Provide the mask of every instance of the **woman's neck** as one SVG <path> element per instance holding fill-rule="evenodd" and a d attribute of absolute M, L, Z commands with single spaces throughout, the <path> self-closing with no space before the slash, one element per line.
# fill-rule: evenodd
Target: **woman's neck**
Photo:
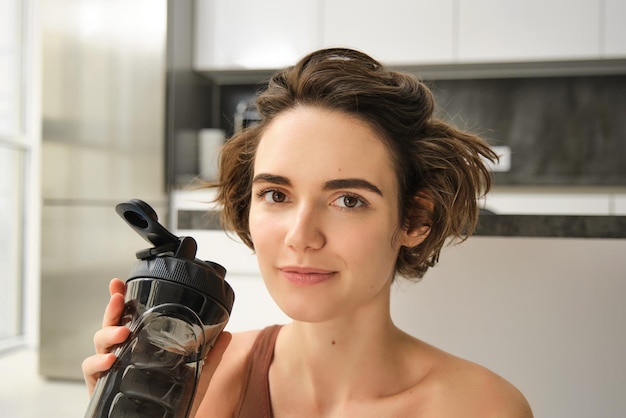
<path fill-rule="evenodd" d="M 386 396 L 396 392 L 402 388 L 401 376 L 404 366 L 406 349 L 409 345 L 409 337 L 394 326 L 388 310 L 382 316 L 380 312 L 370 315 L 366 312 L 356 312 L 348 316 L 321 323 L 310 323 L 294 322 L 284 327 L 277 339 L 274 362 L 270 370 L 270 382 L 296 382 L 299 392 L 296 396 L 305 397 L 299 402 L 310 402 L 319 406 L 326 405 L 336 405 L 355 400 Z"/>

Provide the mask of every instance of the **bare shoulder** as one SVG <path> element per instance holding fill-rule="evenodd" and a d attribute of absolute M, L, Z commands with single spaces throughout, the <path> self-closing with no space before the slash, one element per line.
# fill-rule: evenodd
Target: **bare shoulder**
<path fill-rule="evenodd" d="M 530 407 L 526 399 L 520 391 L 512 384 L 500 376 L 482 366 L 463 360 L 458 359 L 463 371 L 463 378 L 458 380 L 463 386 L 458 385 L 457 390 L 463 391 L 464 396 L 460 396 L 465 404 L 480 412 L 477 416 L 483 417 L 522 418 L 531 418 L 533 415 Z"/>
<path fill-rule="evenodd" d="M 245 371 L 246 361 L 258 334 L 260 330 L 233 333 L 230 343 L 225 351 L 219 364 L 215 372 L 212 377 L 201 404 L 196 415 L 198 417 L 231 417 L 238 401 L 241 390 L 242 379 Z"/>
<path fill-rule="evenodd" d="M 433 398 L 443 412 L 442 416 L 449 416 L 509 418 L 532 418 L 532 411 L 524 395 L 514 386 L 502 377 L 480 365 L 445 353 L 439 352 L 440 359 L 433 368 L 426 380 L 430 380 L 437 393 Z"/>

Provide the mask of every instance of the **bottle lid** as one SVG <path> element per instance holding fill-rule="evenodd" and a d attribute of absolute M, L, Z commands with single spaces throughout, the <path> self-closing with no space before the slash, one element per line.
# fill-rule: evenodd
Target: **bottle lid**
<path fill-rule="evenodd" d="M 160 224 L 156 212 L 146 203 L 136 198 L 128 202 L 121 203 L 116 206 L 116 211 L 138 234 L 155 246 L 154 247 L 138 251 L 136 255 L 138 259 L 129 276 L 129 280 L 140 278 L 154 278 L 172 281 L 185 285 L 205 294 L 220 303 L 230 314 L 234 300 L 234 292 L 228 283 L 224 279 L 227 270 L 217 263 L 210 261 L 204 261 L 196 258 L 197 243 L 191 236 L 177 237 Z"/>

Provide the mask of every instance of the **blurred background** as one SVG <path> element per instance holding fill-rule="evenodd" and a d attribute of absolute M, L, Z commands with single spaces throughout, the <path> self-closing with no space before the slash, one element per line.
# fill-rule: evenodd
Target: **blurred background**
<path fill-rule="evenodd" d="M 626 31 L 622 22 L 626 9 L 624 0 L 529 0 L 391 0 L 364 3 L 356 0 L 264 0 L 0 0 L 0 235 L 0 319 L 0 406 L 10 417 L 82 416 L 88 401 L 80 370 L 81 360 L 92 353 L 92 334 L 99 328 L 111 277 L 124 278 L 134 261 L 134 252 L 148 246 L 113 213 L 115 204 L 135 197 L 148 201 L 172 231 L 197 237 L 200 257 L 223 263 L 238 297 L 228 329 L 235 331 L 287 321 L 265 292 L 253 254 L 238 241 L 227 236 L 207 213 L 215 213 L 210 192 L 192 189 L 198 180 L 213 180 L 220 147 L 235 132 L 257 120 L 252 98 L 273 72 L 317 48 L 335 46 L 355 47 L 394 67 L 415 73 L 431 86 L 439 106 L 437 116 L 487 137 L 501 156 L 500 163 L 492 167 L 497 186 L 484 201 L 478 232 L 461 246 L 445 248 L 439 265 L 418 285 L 397 284 L 393 298 L 393 319 L 411 334 L 497 371 L 527 395 L 537 417 L 626 417 L 626 360 L 626 274 Z"/>

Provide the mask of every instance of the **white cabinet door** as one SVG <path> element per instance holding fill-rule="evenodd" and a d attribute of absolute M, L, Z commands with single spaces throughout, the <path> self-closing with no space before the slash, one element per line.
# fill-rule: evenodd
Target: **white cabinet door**
<path fill-rule="evenodd" d="M 519 215 L 560 215 L 591 216 L 603 216 L 612 215 L 611 200 L 616 200 L 609 193 L 591 192 L 576 192 L 564 190 L 539 190 L 533 191 L 494 191 L 489 193 L 484 200 L 486 208 L 500 215 L 514 214 Z"/>
<path fill-rule="evenodd" d="M 626 57 L 626 26 L 623 21 L 626 17 L 626 0 L 604 0 L 604 52 L 604 56 L 607 58 Z"/>
<path fill-rule="evenodd" d="M 618 216 L 626 216 L 626 193 L 617 193 L 612 196 L 613 202 L 613 213 L 611 214 Z"/>
<path fill-rule="evenodd" d="M 327 46 L 344 46 L 358 49 L 387 64 L 412 64 L 450 62 L 453 57 L 453 0 L 434 1 L 430 0 L 395 0 L 362 2 L 362 0 L 324 0 L 323 5 L 322 30 L 322 45 Z"/>
<path fill-rule="evenodd" d="M 464 62 L 515 61 L 530 61 L 576 59 L 595 59 L 600 58 L 601 41 L 600 36 L 601 7 L 600 0 L 528 0 L 524 1 L 512 0 L 459 0 L 459 61 Z"/>
<path fill-rule="evenodd" d="M 294 63 L 302 56 L 319 47 L 319 6 L 316 0 L 301 0 L 297 1 L 281 0 L 252 1 L 246 0 L 196 0 L 195 23 L 194 68 L 198 70 L 265 69 L 280 68 Z"/>
<path fill-rule="evenodd" d="M 626 14 L 626 0 L 526 0 L 375 0 L 368 2 L 357 0 L 268 0 L 264 1 L 238 0 L 195 0 L 194 68 L 201 71 L 259 69 L 274 69 L 293 64 L 302 56 L 318 48 L 340 46 L 356 48 L 387 64 L 396 65 L 411 65 L 447 63 L 541 61 L 611 58 L 626 56 L 626 31 L 621 21 Z"/>

